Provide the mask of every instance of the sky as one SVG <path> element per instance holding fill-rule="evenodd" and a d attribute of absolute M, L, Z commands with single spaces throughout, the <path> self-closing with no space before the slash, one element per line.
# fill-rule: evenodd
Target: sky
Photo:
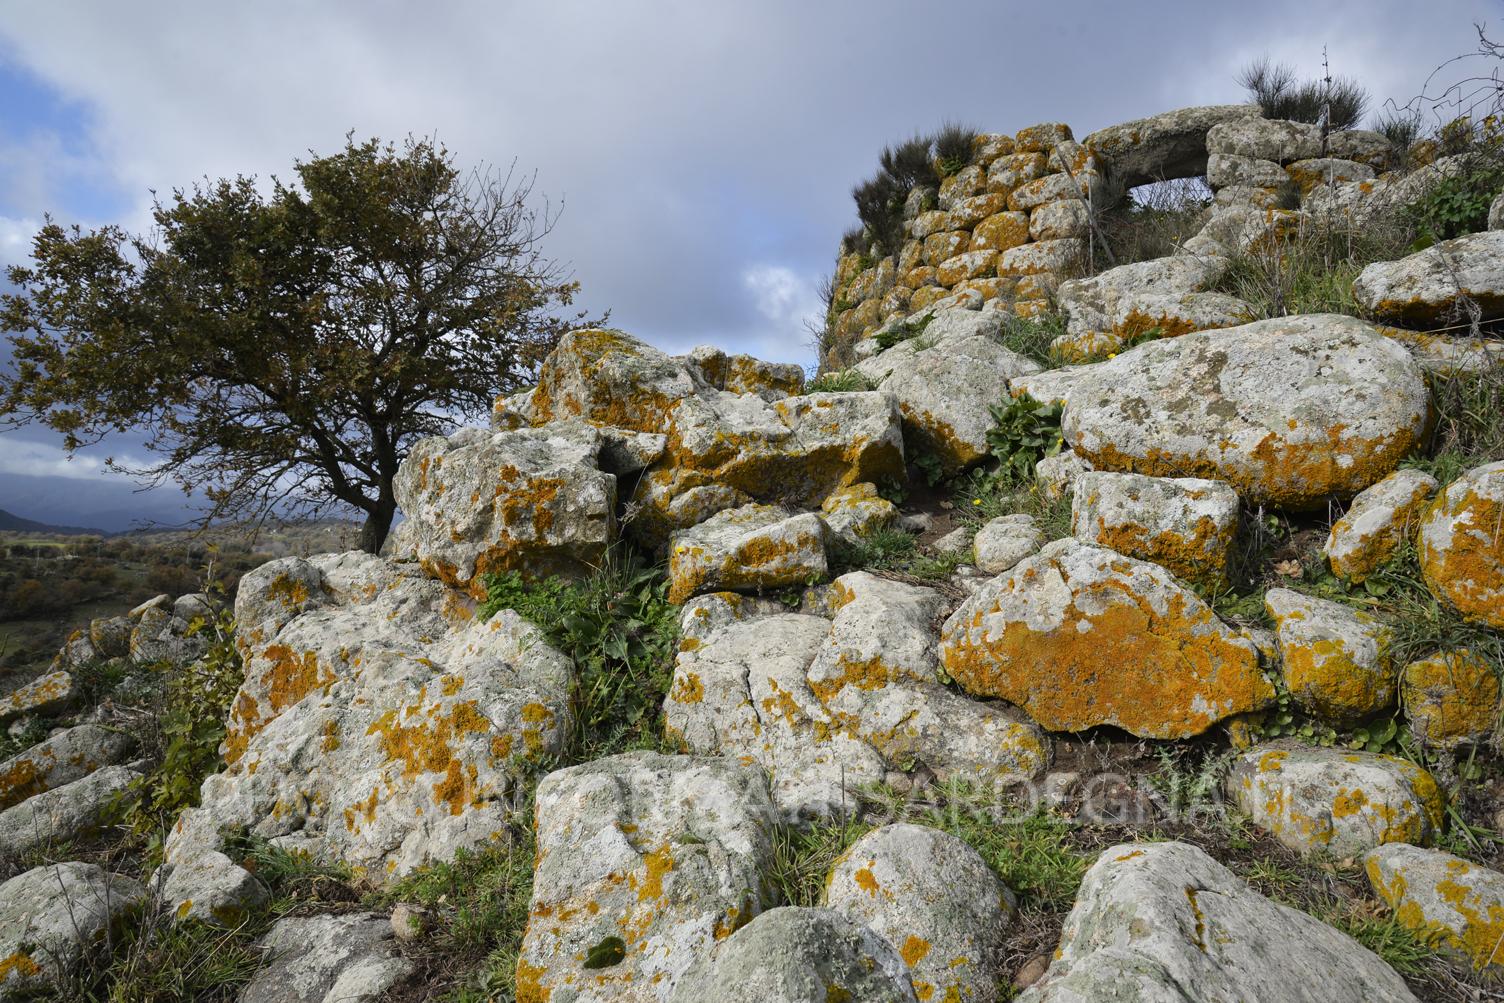
<path fill-rule="evenodd" d="M 819 313 L 818 282 L 831 270 L 839 235 L 855 222 L 849 188 L 873 172 L 880 147 L 951 119 L 1001 133 L 1046 120 L 1067 121 L 1077 134 L 1177 107 L 1243 101 L 1237 69 L 1265 54 L 1315 75 L 1325 46 L 1334 72 L 1359 78 L 1377 98 L 1408 99 L 1440 61 L 1475 48 L 1475 22 L 1504 22 L 1501 0 L 1363 0 L 1359 2 L 1076 2 L 1026 4 L 997 0 L 921 4 L 866 0 L 425 2 L 386 0 L 261 0 L 249 3 L 0 0 L 0 265 L 23 261 L 42 216 L 90 227 L 115 222 L 136 233 L 148 228 L 152 193 L 234 174 L 291 177 L 294 159 L 338 150 L 345 137 L 432 135 L 444 142 L 464 167 L 486 162 L 537 174 L 535 194 L 563 211 L 544 248 L 582 283 L 580 306 L 671 352 L 706 343 L 779 361 L 813 362 L 805 319 Z M 0 432 L 0 508 L 37 520 L 117 529 L 137 518 L 180 520 L 184 499 L 170 489 L 145 492 L 102 466 L 105 455 L 141 458 L 139 441 L 125 435 L 67 460 L 45 429 Z"/>

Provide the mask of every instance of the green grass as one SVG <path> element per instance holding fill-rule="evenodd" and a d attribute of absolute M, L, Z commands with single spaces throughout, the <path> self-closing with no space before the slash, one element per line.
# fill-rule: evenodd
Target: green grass
<path fill-rule="evenodd" d="M 1004 347 L 1047 368 L 1053 368 L 1062 364 L 1051 351 L 1050 344 L 1055 338 L 1065 333 L 1065 317 L 1062 313 L 1052 312 L 1032 318 L 1022 318 L 1010 313 L 1003 314 L 1003 327 L 1001 341 Z"/>
<path fill-rule="evenodd" d="M 539 627 L 549 642 L 574 659 L 580 676 L 576 710 L 576 729 L 571 756 L 574 761 L 585 761 L 636 748 L 663 748 L 657 723 L 663 697 L 667 691 L 678 634 L 678 607 L 668 602 L 666 577 L 663 568 L 644 565 L 627 551 L 614 551 L 597 574 L 578 582 L 555 578 L 528 583 L 514 572 L 488 578 L 488 597 L 478 614 L 487 619 L 502 609 L 512 609 Z"/>
<path fill-rule="evenodd" d="M 530 802 L 514 812 L 513 839 L 476 851 L 460 849 L 452 861 L 431 864 L 403 878 L 384 891 L 367 899 L 367 905 L 385 910 L 403 902 L 428 909 L 432 930 L 422 941 L 422 951 L 452 986 L 447 999 L 459 1003 L 514 999 L 516 962 L 529 912 L 535 849 Z"/>
<path fill-rule="evenodd" d="M 909 533 L 896 529 L 882 529 L 862 538 L 855 545 L 842 541 L 833 548 L 832 561 L 836 574 L 859 570 L 880 570 L 894 572 L 922 579 L 942 579 L 950 576 L 966 559 L 966 553 L 926 555 L 922 552 L 915 537 Z"/>
<path fill-rule="evenodd" d="M 854 368 L 821 374 L 805 386 L 805 393 L 848 392 L 872 391 L 876 386 L 865 376 Z"/>
<path fill-rule="evenodd" d="M 848 820 L 815 822 L 807 827 L 781 826 L 774 833 L 772 866 L 766 876 L 775 904 L 810 907 L 821 903 L 827 878 L 837 858 L 855 841 L 875 827 L 870 824 Z"/>

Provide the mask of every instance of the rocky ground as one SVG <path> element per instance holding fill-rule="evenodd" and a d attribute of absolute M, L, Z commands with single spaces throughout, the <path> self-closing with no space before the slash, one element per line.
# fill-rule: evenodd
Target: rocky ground
<path fill-rule="evenodd" d="M 1504 231 L 1475 232 L 1363 268 L 1350 284 L 1354 312 L 1269 315 L 1214 285 L 1261 247 L 1332 213 L 1357 219 L 1449 168 L 1376 173 L 1361 135 L 1338 144 L 1356 159 L 1314 168 L 1306 130 L 1244 114 L 1191 110 L 1081 146 L 1059 127 L 1035 127 L 1009 143 L 1123 178 L 1145 170 L 1152 139 L 1219 190 L 1216 207 L 1178 253 L 1051 285 L 1046 307 L 973 285 L 877 320 L 852 347 L 854 367 L 806 382 L 800 370 L 705 348 L 674 358 L 620 331 L 574 331 L 544 363 L 536 389 L 497 402 L 492 425 L 418 443 L 397 481 L 404 521 L 381 556 L 350 552 L 276 558 L 243 576 L 234 593 L 164 596 L 75 632 L 49 670 L 0 700 L 0 999 L 691 1001 L 1504 1000 L 1504 875 L 1498 723 L 1504 630 L 1504 441 L 1495 321 L 1504 317 Z M 1475 319 L 1466 333 L 1428 331 L 1459 310 Z M 1299 194 L 1292 208 L 1261 207 L 1268 191 Z"/>

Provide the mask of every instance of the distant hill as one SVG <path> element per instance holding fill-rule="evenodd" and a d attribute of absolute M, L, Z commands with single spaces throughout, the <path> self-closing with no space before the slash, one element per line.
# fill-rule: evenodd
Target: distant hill
<path fill-rule="evenodd" d="M 102 530 L 89 528 L 52 525 L 23 518 L 0 508 L 0 531 L 53 534 L 58 535 L 91 535 L 108 536 L 112 534 Z"/>

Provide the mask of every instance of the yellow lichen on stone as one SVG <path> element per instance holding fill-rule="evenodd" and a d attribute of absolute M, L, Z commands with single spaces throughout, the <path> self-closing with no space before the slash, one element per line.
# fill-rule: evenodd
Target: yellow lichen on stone
<path fill-rule="evenodd" d="M 1446 488 L 1425 511 L 1417 543 L 1417 554 L 1422 574 L 1431 592 L 1454 608 L 1464 619 L 1504 630 L 1504 461 L 1471 470 Z"/>
<path fill-rule="evenodd" d="M 1467 649 L 1458 649 L 1411 662 L 1402 670 L 1400 684 L 1401 702 L 1416 738 L 1425 744 L 1447 748 L 1466 742 L 1486 739 L 1496 726 L 1500 710 L 1500 684 L 1494 668 L 1485 660 Z"/>

